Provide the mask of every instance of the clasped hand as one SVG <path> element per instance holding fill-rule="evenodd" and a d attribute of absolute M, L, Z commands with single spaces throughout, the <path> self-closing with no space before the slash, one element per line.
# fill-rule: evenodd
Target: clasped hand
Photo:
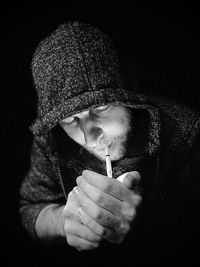
<path fill-rule="evenodd" d="M 79 250 L 86 250 L 98 247 L 102 239 L 106 240 L 113 243 L 121 243 L 129 231 L 136 216 L 136 210 L 142 199 L 140 192 L 137 190 L 140 179 L 140 174 L 135 171 L 128 173 L 125 176 L 123 182 L 104 176 L 92 171 L 85 170 L 76 180 L 77 186 L 69 193 L 67 202 L 63 210 L 64 225 L 64 229 L 68 244 Z"/>

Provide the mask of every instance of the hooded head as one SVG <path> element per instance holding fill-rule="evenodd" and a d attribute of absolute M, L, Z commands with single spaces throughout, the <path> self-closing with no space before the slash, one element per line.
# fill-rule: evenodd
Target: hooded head
<path fill-rule="evenodd" d="M 60 25 L 52 34 L 40 43 L 34 54 L 32 62 L 32 72 L 35 86 L 37 91 L 38 101 L 38 113 L 37 118 L 34 122 L 31 127 L 32 132 L 37 135 L 48 132 L 59 122 L 66 117 L 102 105 L 106 105 L 111 103 L 128 105 L 130 101 L 130 96 L 133 92 L 133 88 L 131 88 L 125 77 L 123 68 L 117 50 L 109 36 L 96 27 L 80 22 L 68 22 L 70 23 Z"/>

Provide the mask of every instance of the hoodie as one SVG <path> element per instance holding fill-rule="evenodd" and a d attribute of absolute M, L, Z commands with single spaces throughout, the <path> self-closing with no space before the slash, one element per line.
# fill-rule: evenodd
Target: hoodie
<path fill-rule="evenodd" d="M 143 201 L 133 230 L 125 242 L 126 247 L 133 243 L 133 238 L 140 240 L 137 248 L 149 250 L 152 246 L 150 239 L 155 245 L 172 236 L 177 240 L 187 225 L 196 225 L 199 213 L 199 207 L 198 203 L 200 190 L 199 174 L 200 168 L 200 144 L 199 140 L 200 120 L 199 113 L 177 103 L 138 90 L 130 83 L 126 73 L 126 68 L 114 43 L 106 33 L 95 27 L 84 23 L 75 21 L 60 25 L 52 34 L 40 42 L 34 54 L 32 62 L 32 73 L 38 99 L 37 116 L 30 128 L 33 133 L 33 143 L 31 153 L 30 168 L 21 185 L 20 192 L 20 211 L 22 223 L 30 235 L 36 239 L 35 224 L 38 215 L 45 206 L 55 202 L 65 206 L 68 194 L 74 188 L 76 179 L 85 168 L 106 175 L 105 163 L 96 158 L 69 138 L 59 126 L 59 122 L 66 117 L 100 105 L 113 104 L 119 104 L 127 106 L 132 110 L 133 116 L 134 133 L 130 136 L 125 156 L 120 160 L 113 162 L 113 175 L 115 179 L 124 172 L 135 170 L 139 171 L 141 175 L 141 185 L 143 193 Z"/>

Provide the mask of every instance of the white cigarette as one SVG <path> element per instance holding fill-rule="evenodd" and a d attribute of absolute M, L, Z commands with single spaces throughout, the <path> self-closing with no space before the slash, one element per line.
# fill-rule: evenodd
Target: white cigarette
<path fill-rule="evenodd" d="M 107 145 L 105 148 L 106 163 L 106 166 L 107 176 L 111 178 L 112 178 L 112 169 L 110 156 Z"/>

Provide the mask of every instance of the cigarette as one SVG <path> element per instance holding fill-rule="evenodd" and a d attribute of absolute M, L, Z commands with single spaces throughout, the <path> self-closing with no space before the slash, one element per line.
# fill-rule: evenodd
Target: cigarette
<path fill-rule="evenodd" d="M 111 178 L 112 178 L 112 171 L 111 160 L 110 155 L 108 149 L 108 148 L 106 145 L 105 150 L 106 162 L 106 166 L 107 176 Z"/>

